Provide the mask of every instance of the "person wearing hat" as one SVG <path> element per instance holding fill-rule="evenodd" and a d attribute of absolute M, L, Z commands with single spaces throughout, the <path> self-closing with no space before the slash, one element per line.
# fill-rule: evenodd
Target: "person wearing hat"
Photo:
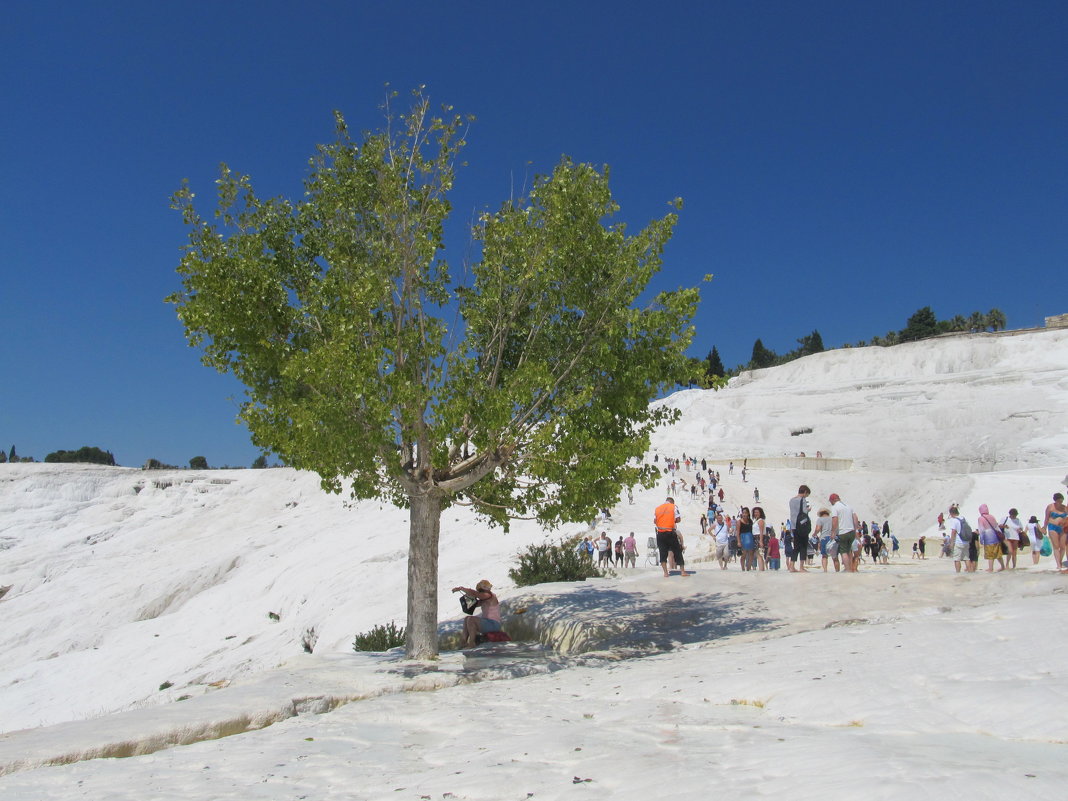
<path fill-rule="evenodd" d="M 492 584 L 487 580 L 483 579 L 477 583 L 474 589 L 459 586 L 453 588 L 451 592 L 462 592 L 470 598 L 475 599 L 475 607 L 481 608 L 481 616 L 470 614 L 465 618 L 461 640 L 461 648 L 465 649 L 474 647 L 477 643 L 477 637 L 480 633 L 497 632 L 502 630 L 499 598 L 492 592 Z"/>

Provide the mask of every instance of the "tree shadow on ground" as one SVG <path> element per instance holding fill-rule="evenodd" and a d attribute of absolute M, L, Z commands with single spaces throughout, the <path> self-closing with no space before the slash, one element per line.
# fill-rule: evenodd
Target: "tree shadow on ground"
<path fill-rule="evenodd" d="M 699 593 L 676 597 L 667 597 L 631 592 L 591 584 L 567 593 L 553 595 L 520 596 L 510 601 L 510 609 L 526 607 L 524 615 L 506 615 L 505 628 L 517 639 L 535 639 L 557 650 L 573 654 L 604 650 L 648 652 L 661 652 L 684 645 L 729 637 L 773 628 L 780 622 L 735 594 Z"/>
<path fill-rule="evenodd" d="M 771 630 L 782 622 L 763 613 L 767 611 L 735 594 L 697 593 L 680 597 L 664 597 L 587 584 L 561 593 L 548 585 L 541 594 L 529 589 L 502 603 L 503 625 L 514 641 L 507 643 L 487 643 L 464 652 L 463 681 L 481 681 L 550 672 L 577 665 L 637 658 L 665 652 L 690 644 L 718 640 L 748 633 Z M 444 650 L 455 649 L 463 623 L 461 618 L 440 624 L 439 635 Z M 407 665 L 394 671 L 410 676 L 439 671 L 439 665 Z"/>

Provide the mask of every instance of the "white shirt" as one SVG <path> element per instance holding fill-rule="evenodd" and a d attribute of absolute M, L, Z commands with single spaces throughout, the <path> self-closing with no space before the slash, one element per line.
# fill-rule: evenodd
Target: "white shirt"
<path fill-rule="evenodd" d="M 1002 524 L 1004 528 L 1005 536 L 1007 540 L 1014 540 L 1019 541 L 1021 532 L 1023 528 L 1022 523 L 1017 519 L 1006 517 Z"/>
<path fill-rule="evenodd" d="M 837 532 L 839 535 L 849 533 L 854 531 L 854 514 L 851 508 L 839 499 L 832 507 L 832 522 L 834 517 L 838 517 L 838 527 Z"/>
<path fill-rule="evenodd" d="M 947 535 L 951 540 L 952 544 L 956 544 L 957 540 L 959 540 L 962 531 L 960 517 L 951 517 L 946 521 L 947 527 Z"/>
<path fill-rule="evenodd" d="M 727 523 L 717 523 L 713 533 L 716 541 L 717 545 L 725 545 L 729 544 L 730 538 L 730 532 L 726 524 Z"/>

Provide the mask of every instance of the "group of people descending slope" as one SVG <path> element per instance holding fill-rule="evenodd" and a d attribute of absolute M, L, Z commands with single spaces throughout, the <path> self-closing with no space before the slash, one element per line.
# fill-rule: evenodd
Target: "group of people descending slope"
<path fill-rule="evenodd" d="M 861 521 L 837 493 L 832 493 L 826 505 L 813 515 L 809 488 L 804 484 L 789 502 L 789 518 L 776 533 L 763 506 L 757 489 L 753 490 L 756 506 L 741 506 L 735 516 L 728 515 L 724 503 L 725 495 L 719 472 L 709 468 L 706 460 L 684 456 L 680 459 L 668 456 L 662 462 L 671 504 L 679 489 L 693 500 L 707 500 L 707 512 L 698 517 L 702 533 L 713 536 L 717 561 L 723 570 L 736 558 L 744 570 L 779 570 L 784 561 L 789 572 L 806 572 L 813 566 L 818 552 L 825 573 L 833 563 L 835 571 L 855 572 L 868 556 L 875 563 L 888 564 L 891 553 L 897 555 L 901 544 L 890 531 L 889 522 Z M 658 547 L 663 543 L 673 546 L 666 521 L 657 521 L 654 516 Z M 674 528 L 679 550 L 683 550 L 681 530 Z M 668 564 L 675 560 L 673 547 L 666 547 Z M 691 482 L 683 477 L 683 471 L 695 471 Z M 733 475 L 735 465 L 731 461 L 726 474 Z M 747 460 L 743 460 L 742 469 L 747 470 Z"/>
<path fill-rule="evenodd" d="M 828 508 L 821 508 L 813 519 L 810 501 L 811 489 L 806 485 L 801 485 L 796 496 L 789 500 L 789 520 L 782 528 L 781 538 L 768 522 L 765 510 L 760 506 L 742 507 L 734 518 L 724 512 L 712 490 L 708 490 L 710 521 L 702 519 L 702 531 L 713 538 L 717 563 L 725 570 L 736 557 L 744 571 L 780 570 L 784 557 L 789 572 L 807 572 L 819 551 L 824 573 L 832 563 L 836 571 L 856 572 L 866 553 L 875 561 L 887 564 L 891 549 L 896 553 L 899 547 L 897 539 L 890 533 L 888 520 L 881 527 L 874 521 L 869 529 L 837 493 L 830 494 Z M 682 517 L 672 495 L 653 512 L 659 561 L 665 576 L 670 575 L 670 568 L 678 566 L 681 575 L 686 576 L 682 536 L 677 526 Z M 677 464 L 669 459 L 669 466 Z"/>
<path fill-rule="evenodd" d="M 579 554 L 587 557 L 592 561 L 596 555 L 598 566 L 607 568 L 612 566 L 614 561 L 615 567 L 635 567 L 638 550 L 637 542 L 632 531 L 625 539 L 621 534 L 614 543 L 606 531 L 601 531 L 600 536 L 592 539 L 588 534 L 577 544 L 576 549 Z"/>
<path fill-rule="evenodd" d="M 1062 493 L 1057 492 L 1046 508 L 1043 522 L 1039 524 L 1037 516 L 1031 515 L 1027 523 L 1022 523 L 1017 508 L 1011 508 L 999 523 L 986 504 L 980 504 L 974 528 L 961 512 L 957 504 L 950 506 L 948 521 L 940 515 L 940 528 L 944 526 L 942 556 L 953 558 L 955 572 L 977 572 L 981 553 L 987 564 L 986 572 L 995 572 L 995 562 L 999 571 L 1016 568 L 1018 554 L 1022 548 L 1030 547 L 1033 565 L 1039 565 L 1042 556 L 1052 556 L 1056 568 L 1063 573 L 1068 573 L 1065 563 L 1068 552 L 1068 510 Z"/>
<path fill-rule="evenodd" d="M 865 552 L 874 560 L 887 564 L 891 547 L 896 551 L 898 547 L 897 539 L 890 534 L 888 521 L 881 527 L 873 522 L 870 530 L 836 492 L 829 496 L 829 507 L 821 508 L 813 519 L 810 501 L 811 489 L 802 483 L 797 494 L 789 500 L 789 520 L 783 525 L 781 538 L 768 523 L 765 510 L 761 506 L 742 507 L 735 519 L 717 509 L 709 531 L 715 540 L 716 558 L 721 568 L 725 570 L 736 553 L 744 571 L 780 569 L 784 555 L 788 572 L 807 572 L 814 563 L 816 552 L 820 554 L 824 573 L 832 563 L 836 571 L 856 572 Z"/>

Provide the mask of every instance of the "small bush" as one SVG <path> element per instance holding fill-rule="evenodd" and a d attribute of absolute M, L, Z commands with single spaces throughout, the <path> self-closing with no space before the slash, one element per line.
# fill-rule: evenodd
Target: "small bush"
<path fill-rule="evenodd" d="M 509 570 L 509 576 L 518 587 L 550 582 L 573 581 L 582 581 L 591 577 L 604 577 L 602 573 L 588 556 L 579 553 L 577 549 L 580 537 L 560 540 L 557 544 L 548 543 L 528 546 L 526 552 L 518 554 L 518 566 Z"/>
<path fill-rule="evenodd" d="M 385 626 L 377 625 L 368 632 L 356 635 L 353 644 L 353 650 L 358 652 L 363 651 L 385 651 L 405 644 L 405 627 L 398 628 L 392 621 Z"/>

